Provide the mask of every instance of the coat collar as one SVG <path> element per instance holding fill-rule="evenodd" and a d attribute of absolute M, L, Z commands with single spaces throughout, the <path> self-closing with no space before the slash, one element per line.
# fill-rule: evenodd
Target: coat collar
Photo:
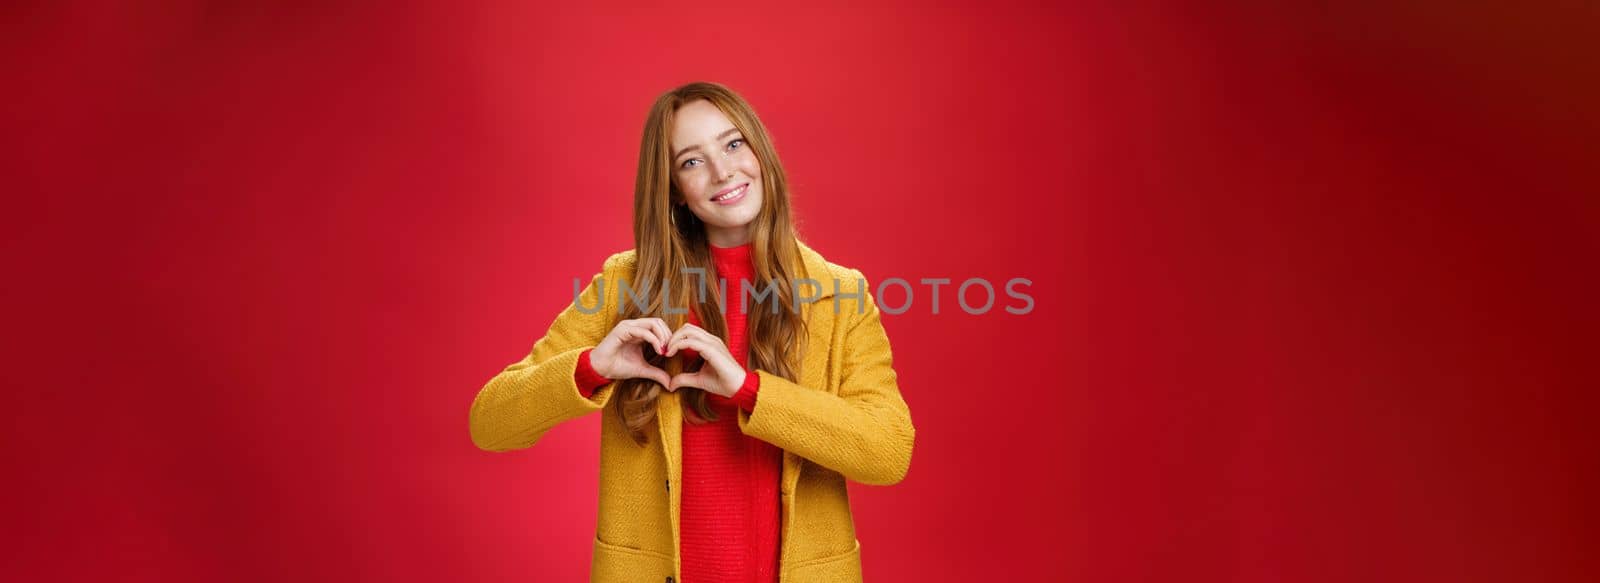
<path fill-rule="evenodd" d="M 666 393 L 657 401 L 657 420 L 658 434 L 670 484 L 682 484 L 682 439 L 683 405 L 680 393 Z M 833 319 L 822 315 L 833 313 L 828 309 L 820 309 L 815 304 L 807 307 L 807 324 L 810 334 L 810 340 L 802 361 L 800 374 L 802 386 L 823 387 L 827 381 L 827 340 L 832 335 Z M 800 282 L 801 290 L 808 298 L 815 292 L 819 300 L 834 296 L 832 280 L 837 277 L 830 265 L 818 252 L 796 240 L 803 273 L 799 276 L 816 282 Z M 779 489 L 785 493 L 792 494 L 797 486 L 803 460 L 796 454 L 784 451 Z M 670 488 L 670 509 L 669 513 L 676 553 L 681 531 L 681 488 Z M 784 496 L 784 514 L 793 514 L 793 496 Z M 669 364 L 668 374 L 682 372 L 675 366 Z"/>
<path fill-rule="evenodd" d="M 819 299 L 833 296 L 835 287 L 832 280 L 836 277 L 823 257 L 804 243 L 796 240 L 804 274 L 801 276 L 812 281 L 801 281 L 799 285 L 804 294 L 808 297 L 815 293 Z"/>
<path fill-rule="evenodd" d="M 800 273 L 796 276 L 797 284 L 806 297 L 814 295 L 819 299 L 835 296 L 834 280 L 838 277 L 826 259 L 803 242 L 796 240 L 797 249 L 800 260 Z M 630 279 L 637 255 L 636 250 L 631 249 L 621 254 Z"/>

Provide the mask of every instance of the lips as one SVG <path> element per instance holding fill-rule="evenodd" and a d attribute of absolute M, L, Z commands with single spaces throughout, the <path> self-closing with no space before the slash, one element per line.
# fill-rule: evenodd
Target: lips
<path fill-rule="evenodd" d="M 747 194 L 749 185 L 747 182 L 718 192 L 710 201 L 719 204 L 730 204 L 739 201 Z"/>

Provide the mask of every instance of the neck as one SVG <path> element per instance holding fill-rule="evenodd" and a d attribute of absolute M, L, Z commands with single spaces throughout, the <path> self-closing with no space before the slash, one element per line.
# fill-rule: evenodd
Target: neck
<path fill-rule="evenodd" d="M 707 240 L 713 245 L 726 248 L 740 246 L 750 242 L 750 237 L 748 225 L 731 228 L 724 228 L 712 227 L 707 225 Z"/>

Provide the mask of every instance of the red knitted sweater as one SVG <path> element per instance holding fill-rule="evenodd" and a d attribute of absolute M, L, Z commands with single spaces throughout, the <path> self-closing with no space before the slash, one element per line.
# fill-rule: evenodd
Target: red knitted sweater
<path fill-rule="evenodd" d="M 782 451 L 776 446 L 743 434 L 737 426 L 737 407 L 753 413 L 759 388 L 759 376 L 749 369 L 746 316 L 738 301 L 742 281 L 752 279 L 751 244 L 728 248 L 710 246 L 718 276 L 727 280 L 728 306 L 725 316 L 729 332 L 726 346 L 747 371 L 744 383 L 732 399 L 708 394 L 708 402 L 719 420 L 704 424 L 685 423 L 683 427 L 683 456 L 680 546 L 683 580 L 688 583 L 777 581 L 780 510 L 779 497 Z M 580 356 L 575 380 L 585 396 L 612 381 L 594 372 L 587 351 Z M 699 356 L 687 348 L 683 353 L 686 363 L 693 363 Z M 700 325 L 697 315 L 691 309 L 689 321 Z"/>

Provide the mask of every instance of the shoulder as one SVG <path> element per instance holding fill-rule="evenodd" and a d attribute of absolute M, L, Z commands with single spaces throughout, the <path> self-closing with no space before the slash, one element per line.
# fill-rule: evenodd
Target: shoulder
<path fill-rule="evenodd" d="M 858 292 L 866 282 L 866 278 L 862 271 L 831 261 L 807 243 L 797 240 L 796 244 L 805 277 L 815 280 L 830 292 L 833 288 L 833 282 L 837 281 L 839 291 L 849 293 Z M 610 254 L 603 264 L 603 274 L 626 275 L 633 273 L 637 260 L 637 249 L 627 249 Z"/>
<path fill-rule="evenodd" d="M 635 249 L 628 249 L 611 254 L 605 261 L 602 270 L 605 273 L 628 273 L 632 271 L 636 262 L 636 258 L 637 254 Z"/>
<path fill-rule="evenodd" d="M 830 260 L 806 243 L 797 241 L 806 277 L 816 280 L 825 290 L 824 295 L 832 295 L 836 289 L 838 293 L 847 294 L 858 293 L 867 286 L 867 279 L 861 271 Z"/>

